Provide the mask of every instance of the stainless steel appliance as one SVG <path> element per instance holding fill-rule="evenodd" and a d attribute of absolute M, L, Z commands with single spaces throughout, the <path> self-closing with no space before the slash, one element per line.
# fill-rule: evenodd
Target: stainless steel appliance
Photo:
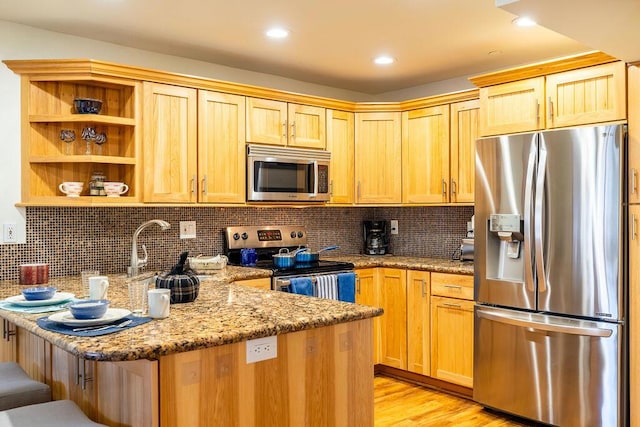
<path fill-rule="evenodd" d="M 618 426 L 626 423 L 626 366 L 624 261 L 623 238 L 625 213 L 623 168 L 625 127 L 620 125 L 568 129 L 481 139 L 476 142 L 475 277 L 474 399 L 483 405 L 549 424 L 564 426 Z"/>
<path fill-rule="evenodd" d="M 275 147 L 259 145 L 247 145 L 247 201 L 328 201 L 330 197 L 329 190 L 329 175 L 330 151 Z"/>
<path fill-rule="evenodd" d="M 318 276 L 323 276 L 354 271 L 354 264 L 346 262 L 340 262 L 324 260 L 307 264 L 296 264 L 289 268 L 278 268 L 273 265 L 272 256 L 278 253 L 283 247 L 292 251 L 298 248 L 307 246 L 307 233 L 304 226 L 243 226 L 227 227 L 223 229 L 224 251 L 231 265 L 242 265 L 242 250 L 251 248 L 255 249 L 257 256 L 256 268 L 268 269 L 272 271 L 272 290 L 288 291 L 291 278 L 310 277 L 315 281 Z"/>
<path fill-rule="evenodd" d="M 386 254 L 388 250 L 389 242 L 387 231 L 387 223 L 383 220 L 379 220 L 377 221 L 363 221 L 364 252 L 365 255 L 382 255 Z"/>

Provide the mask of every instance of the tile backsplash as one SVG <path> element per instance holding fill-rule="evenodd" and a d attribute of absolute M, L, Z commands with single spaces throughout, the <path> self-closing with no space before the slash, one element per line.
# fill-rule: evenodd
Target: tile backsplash
<path fill-rule="evenodd" d="M 124 273 L 129 262 L 133 232 L 145 221 L 156 218 L 171 222 L 172 228 L 163 232 L 155 224 L 144 230 L 138 238 L 139 245 L 145 244 L 149 254 L 148 270 L 161 270 L 171 268 L 181 252 L 187 251 L 191 254 L 215 255 L 223 251 L 222 228 L 227 226 L 253 224 L 299 224 L 306 225 L 310 247 L 318 248 L 338 243 L 340 254 L 361 253 L 363 244 L 362 221 L 376 219 L 399 220 L 399 234 L 391 236 L 390 252 L 397 255 L 425 256 L 443 258 L 450 258 L 459 245 L 466 232 L 466 223 L 473 213 L 473 207 L 452 207 L 429 207 L 365 208 L 353 207 L 267 208 L 253 207 L 231 208 L 205 207 L 93 208 L 31 207 L 26 209 L 27 230 L 26 244 L 0 245 L 0 280 L 15 280 L 18 276 L 18 264 L 34 262 L 50 263 L 50 277 L 78 275 L 81 270 L 94 267 L 105 273 Z M 197 239 L 183 239 L 179 238 L 179 221 L 197 221 Z"/>

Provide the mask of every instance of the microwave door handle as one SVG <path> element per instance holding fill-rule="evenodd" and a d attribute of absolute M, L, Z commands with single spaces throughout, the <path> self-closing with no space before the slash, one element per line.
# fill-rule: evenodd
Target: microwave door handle
<path fill-rule="evenodd" d="M 319 173 L 318 168 L 318 161 L 313 161 L 314 175 L 314 190 L 312 196 L 317 198 L 318 194 L 318 187 L 319 189 L 318 180 Z"/>

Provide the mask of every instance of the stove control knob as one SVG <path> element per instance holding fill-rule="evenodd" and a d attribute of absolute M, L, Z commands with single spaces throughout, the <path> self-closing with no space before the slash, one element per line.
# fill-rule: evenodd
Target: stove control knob
<path fill-rule="evenodd" d="M 296 237 L 296 233 L 297 232 L 293 231 L 290 233 L 290 237 L 292 238 L 295 238 Z"/>
<path fill-rule="evenodd" d="M 240 238 L 240 237 L 239 233 L 234 233 L 233 235 L 233 239 L 235 240 L 239 240 Z"/>
<path fill-rule="evenodd" d="M 302 238 L 303 237 L 303 233 L 302 231 L 298 231 L 297 236 L 298 238 Z"/>
<path fill-rule="evenodd" d="M 243 240 L 247 240 L 248 239 L 248 235 L 246 232 L 241 234 L 243 235 L 241 236 Z"/>

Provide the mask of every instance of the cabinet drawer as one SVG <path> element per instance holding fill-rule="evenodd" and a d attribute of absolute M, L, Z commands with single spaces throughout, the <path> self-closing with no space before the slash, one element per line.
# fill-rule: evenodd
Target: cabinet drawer
<path fill-rule="evenodd" d="M 462 275 L 442 273 L 431 273 L 431 294 L 440 296 L 464 299 L 473 300 L 473 276 Z"/>

